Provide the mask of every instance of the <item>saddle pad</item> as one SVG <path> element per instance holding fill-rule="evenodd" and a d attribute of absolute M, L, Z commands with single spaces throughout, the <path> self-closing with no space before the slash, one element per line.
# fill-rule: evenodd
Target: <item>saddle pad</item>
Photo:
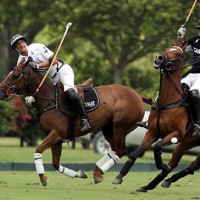
<path fill-rule="evenodd" d="M 86 112 L 90 112 L 98 108 L 100 102 L 99 97 L 95 89 L 93 88 L 86 88 L 88 89 L 84 89 L 84 107 L 86 111 Z"/>

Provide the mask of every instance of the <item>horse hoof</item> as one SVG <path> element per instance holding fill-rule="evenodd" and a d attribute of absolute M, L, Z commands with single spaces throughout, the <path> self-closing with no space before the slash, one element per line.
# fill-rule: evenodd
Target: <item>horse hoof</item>
<path fill-rule="evenodd" d="M 141 187 L 135 191 L 139 192 L 143 192 L 143 193 L 148 191 L 144 188 L 142 187 Z"/>
<path fill-rule="evenodd" d="M 113 181 L 112 184 L 121 184 L 123 181 L 123 179 L 121 178 L 116 177 Z"/>
<path fill-rule="evenodd" d="M 46 186 L 49 180 L 48 179 L 45 175 L 43 178 L 42 176 L 41 182 L 43 186 Z"/>
<path fill-rule="evenodd" d="M 80 178 L 82 178 L 87 179 L 87 175 L 86 174 L 83 170 L 79 170 L 77 173 L 77 177 Z"/>
<path fill-rule="evenodd" d="M 98 176 L 94 177 L 94 183 L 97 184 L 103 181 L 103 176 Z"/>
<path fill-rule="evenodd" d="M 163 188 L 169 188 L 171 184 L 171 182 L 166 180 L 165 179 L 161 185 Z"/>

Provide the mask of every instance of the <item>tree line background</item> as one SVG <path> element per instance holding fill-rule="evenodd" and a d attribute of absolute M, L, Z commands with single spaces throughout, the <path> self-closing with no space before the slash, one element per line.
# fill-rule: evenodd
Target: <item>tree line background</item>
<path fill-rule="evenodd" d="M 175 1 L 173 0 L 120 0 L 116 1 L 108 0 L 39 0 L 1 0 L 0 5 L 0 53 L 1 57 L 0 62 L 0 82 L 4 79 L 10 70 L 16 65 L 18 54 L 11 49 L 10 42 L 11 37 L 18 33 L 28 37 L 28 43 L 38 42 L 45 44 L 55 53 L 65 30 L 65 26 L 69 22 L 73 23 L 62 46 L 58 55 L 61 58 L 71 65 L 75 73 L 75 80 L 77 84 L 89 77 L 93 77 L 94 86 L 117 83 L 126 85 L 134 89 L 141 95 L 153 98 L 158 87 L 159 83 L 159 72 L 153 68 L 153 62 L 155 55 L 171 45 L 172 39 L 176 37 L 176 33 L 178 29 L 185 21 L 194 1 L 182 0 Z M 16 124 L 19 117 L 19 113 L 16 109 L 16 99 L 13 103 L 2 101 L 0 103 L 0 135 L 5 135 L 13 131 L 17 131 Z M 200 3 L 198 2 L 186 26 L 187 30 L 185 39 L 196 33 L 195 26 L 199 18 Z M 34 122 L 27 118 L 26 131 L 33 130 L 32 126 L 36 127 Z M 33 112 L 29 111 L 30 116 L 34 116 Z M 25 104 L 22 100 L 21 104 Z"/>

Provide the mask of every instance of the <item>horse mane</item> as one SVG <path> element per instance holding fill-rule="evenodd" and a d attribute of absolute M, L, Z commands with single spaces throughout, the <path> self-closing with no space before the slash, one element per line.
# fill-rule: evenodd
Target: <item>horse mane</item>
<path fill-rule="evenodd" d="M 177 46 L 180 47 L 184 52 L 185 47 L 186 49 L 187 44 L 184 40 L 183 38 L 175 38 L 177 39 L 172 39 L 172 46 Z"/>

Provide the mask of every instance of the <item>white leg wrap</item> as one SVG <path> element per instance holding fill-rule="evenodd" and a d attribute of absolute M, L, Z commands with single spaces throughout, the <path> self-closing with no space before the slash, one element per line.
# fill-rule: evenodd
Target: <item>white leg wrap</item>
<path fill-rule="evenodd" d="M 76 172 L 61 165 L 60 164 L 59 169 L 58 171 L 63 174 L 67 176 L 72 178 L 76 177 L 77 173 L 78 172 Z"/>
<path fill-rule="evenodd" d="M 114 151 L 110 151 L 107 155 L 105 155 L 98 161 L 97 161 L 96 165 L 104 172 L 108 171 L 118 160 L 119 162 L 119 157 L 116 155 Z"/>
<path fill-rule="evenodd" d="M 109 170 L 113 165 L 117 163 L 118 160 L 119 162 L 119 157 L 116 155 L 113 156 L 109 159 L 111 160 L 109 160 L 99 168 L 103 171 L 101 172 L 105 172 Z"/>
<path fill-rule="evenodd" d="M 38 153 L 34 153 L 35 165 L 37 173 L 38 174 L 44 174 L 44 168 L 42 158 L 42 154 Z"/>
<path fill-rule="evenodd" d="M 104 155 L 101 159 L 96 162 L 96 166 L 100 167 L 99 168 L 108 161 L 110 160 L 110 155 L 109 157 L 107 153 L 106 155 Z"/>

